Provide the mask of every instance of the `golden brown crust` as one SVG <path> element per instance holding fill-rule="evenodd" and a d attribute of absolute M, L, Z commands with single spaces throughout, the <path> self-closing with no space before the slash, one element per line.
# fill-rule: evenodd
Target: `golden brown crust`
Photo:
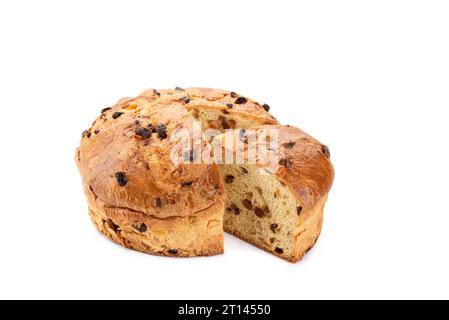
<path fill-rule="evenodd" d="M 261 125 L 265 124 L 270 125 L 278 124 L 278 121 L 268 112 L 269 108 L 266 104 L 261 104 L 244 96 L 234 92 L 208 88 L 191 88 L 183 89 L 180 88 L 172 90 L 162 90 L 158 91 L 153 89 L 145 90 L 140 96 L 148 99 L 156 103 L 160 103 L 163 101 L 189 101 L 184 104 L 187 110 L 190 111 L 193 109 L 204 110 L 219 110 L 225 112 L 231 116 L 236 117 L 242 117 L 252 121 Z"/>
<path fill-rule="evenodd" d="M 322 199 L 326 197 L 332 185 L 334 176 L 334 170 L 330 160 L 330 153 L 328 148 L 309 135 L 297 128 L 290 126 L 269 126 L 269 128 L 278 129 L 279 135 L 279 140 L 278 167 L 276 173 L 280 180 L 292 189 L 303 206 L 303 210 L 311 210 Z"/>
<path fill-rule="evenodd" d="M 153 106 L 133 100 L 132 104 L 137 104 L 136 109 L 128 110 L 129 104 L 118 105 L 103 113 L 91 130 L 93 134 L 82 139 L 78 154 L 79 166 L 86 194 L 90 199 L 98 197 L 103 200 L 106 206 L 127 208 L 160 218 L 191 216 L 200 213 L 223 197 L 223 188 L 219 171 L 215 164 L 173 164 L 170 158 L 171 150 L 175 149 L 177 141 L 171 138 L 171 133 L 176 129 L 190 128 L 193 124 L 189 115 L 182 105 L 176 103 Z M 159 138 L 157 133 L 152 133 L 150 138 L 144 139 L 136 134 L 137 128 L 147 128 L 150 124 L 154 126 L 165 125 L 167 129 L 167 138 L 163 139 Z M 117 179 L 116 173 L 123 173 L 126 185 L 121 187 Z M 205 150 L 210 148 L 205 139 L 202 143 Z M 112 116 L 117 112 L 125 112 L 116 119 Z"/>
<path fill-rule="evenodd" d="M 89 203 L 89 214 L 97 229 L 111 240 L 127 248 L 150 254 L 177 257 L 209 256 L 223 253 L 223 231 L 222 222 L 223 202 L 218 202 L 198 216 L 182 217 L 176 217 L 160 219 L 141 213 L 122 208 L 106 208 L 98 199 L 93 203 Z"/>

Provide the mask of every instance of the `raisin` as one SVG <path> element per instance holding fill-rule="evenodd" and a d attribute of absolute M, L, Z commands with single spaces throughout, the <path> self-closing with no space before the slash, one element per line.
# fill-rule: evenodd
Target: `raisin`
<path fill-rule="evenodd" d="M 231 205 L 231 209 L 234 213 L 235 215 L 239 215 L 240 213 L 240 208 L 238 208 L 233 202 Z"/>
<path fill-rule="evenodd" d="M 330 157 L 330 152 L 328 147 L 324 145 L 322 145 L 321 148 L 321 150 L 325 157 L 328 158 Z"/>
<path fill-rule="evenodd" d="M 302 212 L 303 209 L 302 206 L 298 206 L 297 209 L 297 215 L 299 216 Z"/>
<path fill-rule="evenodd" d="M 258 207 L 255 207 L 254 210 L 255 215 L 259 218 L 263 218 L 265 215 L 265 214 L 264 210 Z"/>
<path fill-rule="evenodd" d="M 235 178 L 233 175 L 227 175 L 225 178 L 225 182 L 228 184 L 234 183 L 233 182 Z"/>
<path fill-rule="evenodd" d="M 172 255 L 176 255 L 178 252 L 178 250 L 176 249 L 170 249 L 169 248 L 168 253 Z"/>
<path fill-rule="evenodd" d="M 118 185 L 122 187 L 126 185 L 127 184 L 127 180 L 125 174 L 122 172 L 117 172 L 115 175 Z"/>
<path fill-rule="evenodd" d="M 158 197 L 155 199 L 156 205 L 159 209 L 160 208 L 162 207 L 162 202 L 160 197 Z"/>
<path fill-rule="evenodd" d="M 157 128 L 156 130 L 158 134 L 159 139 L 164 140 L 162 139 L 166 139 L 168 135 L 167 134 L 167 129 L 165 125 L 164 124 L 160 124 Z"/>
<path fill-rule="evenodd" d="M 150 138 L 152 133 L 151 131 L 145 128 L 141 127 L 140 127 L 136 129 L 135 132 L 136 135 L 142 137 L 140 138 L 146 139 Z"/>
<path fill-rule="evenodd" d="M 107 107 L 103 109 L 101 111 L 102 114 L 112 109 L 111 107 Z"/>
<path fill-rule="evenodd" d="M 283 254 L 283 249 L 278 247 L 276 247 L 275 250 L 276 253 L 279 254 Z"/>
<path fill-rule="evenodd" d="M 248 100 L 244 97 L 239 97 L 235 100 L 235 104 L 244 104 L 248 102 Z"/>
<path fill-rule="evenodd" d="M 271 224 L 270 226 L 270 230 L 274 233 L 276 233 L 278 229 L 278 224 Z"/>
<path fill-rule="evenodd" d="M 289 168 L 291 167 L 293 163 L 292 164 L 292 160 L 288 159 L 282 159 L 279 161 L 279 165 L 281 165 L 285 167 L 285 168 Z"/>
<path fill-rule="evenodd" d="M 190 102 L 190 97 L 186 96 L 182 97 L 179 99 L 179 101 L 184 103 L 186 104 Z"/>
<path fill-rule="evenodd" d="M 147 227 L 146 224 L 143 223 L 139 226 L 137 226 L 133 225 L 133 228 L 138 231 L 142 233 L 146 232 L 147 231 Z"/>
<path fill-rule="evenodd" d="M 181 185 L 183 187 L 191 187 L 193 185 L 193 181 L 184 181 L 186 182 L 182 182 Z"/>
<path fill-rule="evenodd" d="M 253 209 L 253 206 L 251 201 L 247 199 L 244 199 L 242 202 L 242 204 L 246 209 L 251 210 Z"/>
<path fill-rule="evenodd" d="M 271 107 L 267 104 L 263 104 L 262 107 L 266 112 L 269 112 L 270 108 Z"/>
<path fill-rule="evenodd" d="M 232 109 L 233 108 L 233 104 L 232 103 L 228 103 L 226 104 L 227 108 Z"/>
<path fill-rule="evenodd" d="M 175 90 L 178 91 L 184 91 L 186 90 L 180 87 L 176 87 Z"/>
<path fill-rule="evenodd" d="M 233 98 L 239 97 L 238 96 L 238 94 L 234 92 L 230 92 L 230 96 Z"/>
<path fill-rule="evenodd" d="M 82 132 L 82 137 L 85 137 L 90 138 L 91 136 L 91 134 L 89 130 L 86 130 Z"/>
<path fill-rule="evenodd" d="M 282 146 L 287 149 L 291 149 L 295 146 L 296 142 L 292 141 L 286 143 L 285 142 Z"/>
<path fill-rule="evenodd" d="M 109 219 L 105 222 L 108 224 L 109 228 L 113 230 L 115 232 L 117 232 L 119 230 L 119 226 L 112 221 L 112 219 Z"/>
<path fill-rule="evenodd" d="M 120 117 L 123 113 L 124 112 L 114 112 L 112 116 L 113 119 L 116 119 Z"/>
<path fill-rule="evenodd" d="M 230 129 L 230 126 L 226 118 L 222 116 L 220 116 L 219 119 L 223 128 L 223 129 L 227 130 L 225 129 Z"/>

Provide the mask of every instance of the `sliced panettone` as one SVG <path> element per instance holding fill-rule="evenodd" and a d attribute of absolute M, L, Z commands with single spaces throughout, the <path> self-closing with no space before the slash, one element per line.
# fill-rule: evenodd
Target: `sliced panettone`
<path fill-rule="evenodd" d="M 333 180 L 334 172 L 330 161 L 328 148 L 299 129 L 288 126 L 265 126 L 252 130 L 239 130 L 218 136 L 213 143 L 224 181 L 227 196 L 224 219 L 224 230 L 265 250 L 292 262 L 298 261 L 313 247 L 320 233 L 323 217 L 323 209 Z"/>

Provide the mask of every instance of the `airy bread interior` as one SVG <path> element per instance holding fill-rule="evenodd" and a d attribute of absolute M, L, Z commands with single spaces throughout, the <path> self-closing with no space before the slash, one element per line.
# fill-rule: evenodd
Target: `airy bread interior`
<path fill-rule="evenodd" d="M 254 165 L 237 165 L 229 164 L 220 166 L 224 181 L 227 195 L 224 218 L 224 227 L 225 231 L 277 255 L 288 259 L 294 256 L 294 232 L 299 220 L 297 212 L 298 203 L 288 188 L 278 179 L 273 175 Z"/>

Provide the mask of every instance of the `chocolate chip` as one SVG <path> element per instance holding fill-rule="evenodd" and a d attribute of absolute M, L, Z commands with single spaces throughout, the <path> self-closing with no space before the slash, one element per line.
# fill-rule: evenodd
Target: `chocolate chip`
<path fill-rule="evenodd" d="M 291 167 L 293 163 L 292 160 L 288 159 L 282 159 L 279 161 L 279 165 L 281 165 L 285 167 L 285 168 L 289 168 Z"/>
<path fill-rule="evenodd" d="M 283 249 L 278 247 L 276 247 L 275 250 L 276 253 L 279 254 L 283 254 Z"/>
<path fill-rule="evenodd" d="M 120 117 L 123 113 L 124 112 L 114 112 L 112 116 L 113 119 L 116 119 Z"/>
<path fill-rule="evenodd" d="M 297 142 L 291 141 L 290 142 L 284 143 L 282 146 L 287 149 L 290 149 L 294 147 L 296 143 Z"/>
<path fill-rule="evenodd" d="M 186 182 L 182 182 L 181 185 L 183 187 L 191 187 L 193 185 L 193 181 L 184 181 Z"/>
<path fill-rule="evenodd" d="M 271 224 L 270 226 L 270 230 L 274 233 L 276 233 L 278 229 L 278 224 Z"/>
<path fill-rule="evenodd" d="M 322 145 L 321 148 L 321 150 L 325 157 L 328 158 L 330 157 L 330 152 L 328 147 L 324 145 Z"/>
<path fill-rule="evenodd" d="M 235 215 L 239 215 L 240 213 L 240 208 L 233 203 L 232 203 L 230 207 L 233 212 Z"/>
<path fill-rule="evenodd" d="M 179 99 L 179 101 L 184 103 L 186 104 L 190 102 L 190 97 L 186 96 L 182 97 Z"/>
<path fill-rule="evenodd" d="M 122 187 L 126 185 L 127 184 L 127 180 L 125 174 L 122 172 L 117 172 L 115 175 L 118 185 Z"/>
<path fill-rule="evenodd" d="M 230 92 L 230 96 L 233 98 L 239 97 L 238 96 L 238 94 L 234 92 Z"/>
<path fill-rule="evenodd" d="M 242 200 L 242 204 L 246 209 L 251 210 L 253 209 L 253 206 L 251 201 L 247 199 L 243 199 L 245 200 Z"/>
<path fill-rule="evenodd" d="M 297 209 L 297 215 L 299 216 L 302 212 L 303 209 L 302 206 L 298 206 Z"/>
<path fill-rule="evenodd" d="M 259 218 L 263 218 L 265 215 L 265 214 L 264 210 L 258 207 L 255 207 L 254 210 L 255 215 Z"/>
<path fill-rule="evenodd" d="M 149 131 L 153 132 L 151 133 L 156 133 L 156 127 L 151 124 L 150 123 L 147 127 Z"/>
<path fill-rule="evenodd" d="M 102 114 L 112 109 L 111 107 L 107 107 L 103 109 L 101 111 Z"/>
<path fill-rule="evenodd" d="M 136 135 L 142 137 L 140 138 L 146 139 L 150 138 L 152 133 L 151 131 L 145 128 L 141 127 L 140 127 L 136 129 L 135 132 Z"/>
<path fill-rule="evenodd" d="M 170 249 L 169 248 L 168 253 L 172 255 L 176 255 L 178 252 L 178 250 L 176 249 Z"/>
<path fill-rule="evenodd" d="M 147 227 L 146 224 L 143 223 L 139 226 L 137 226 L 133 225 L 133 228 L 138 231 L 142 233 L 146 232 L 147 231 Z"/>
<path fill-rule="evenodd" d="M 97 129 L 94 131 L 94 135 L 95 133 L 96 135 L 101 131 Z"/>
<path fill-rule="evenodd" d="M 160 208 L 162 207 L 162 202 L 160 197 L 158 197 L 155 199 L 156 205 L 159 209 Z"/>
<path fill-rule="evenodd" d="M 235 178 L 233 175 L 227 175 L 225 178 L 225 182 L 228 184 L 234 183 L 233 182 Z"/>
<path fill-rule="evenodd" d="M 271 107 L 267 104 L 263 104 L 262 107 L 266 112 L 269 112 L 270 108 Z"/>
<path fill-rule="evenodd" d="M 160 124 L 157 128 L 156 130 L 158 134 L 159 139 L 164 140 L 162 139 L 166 139 L 168 135 L 167 134 L 167 130 L 165 125 L 164 124 Z"/>
<path fill-rule="evenodd" d="M 113 219 L 109 219 L 105 222 L 108 224 L 109 228 L 113 230 L 115 232 L 117 232 L 118 231 L 120 227 L 111 220 Z"/>
<path fill-rule="evenodd" d="M 176 87 L 175 90 L 178 91 L 184 91 L 186 90 L 180 87 Z"/>
<path fill-rule="evenodd" d="M 234 108 L 233 107 L 233 104 L 231 103 L 227 103 L 226 106 L 230 109 Z"/>
<path fill-rule="evenodd" d="M 235 104 L 243 104 L 247 103 L 248 100 L 244 97 L 239 97 L 235 100 Z"/>
<path fill-rule="evenodd" d="M 90 138 L 91 136 L 91 134 L 89 130 L 86 130 L 82 132 L 82 137 L 85 137 Z"/>

